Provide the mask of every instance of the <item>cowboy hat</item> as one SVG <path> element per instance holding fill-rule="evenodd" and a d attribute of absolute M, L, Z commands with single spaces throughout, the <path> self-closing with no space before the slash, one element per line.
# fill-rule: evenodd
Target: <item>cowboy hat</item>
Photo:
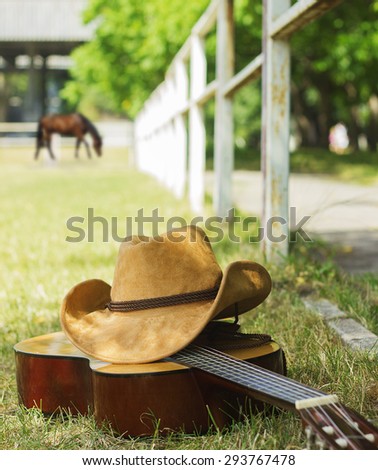
<path fill-rule="evenodd" d="M 217 262 L 209 241 L 204 231 L 195 225 L 172 230 L 158 237 L 132 236 L 121 242 L 112 286 L 99 279 L 87 280 L 73 287 L 64 298 L 61 308 L 61 323 L 64 331 L 73 344 L 89 356 L 111 363 L 142 363 L 151 362 L 167 357 L 185 347 L 194 340 L 211 320 L 230 317 L 250 310 L 260 304 L 268 295 L 271 289 L 271 279 L 265 268 L 259 264 L 251 261 L 237 261 L 228 265 L 223 273 Z"/>

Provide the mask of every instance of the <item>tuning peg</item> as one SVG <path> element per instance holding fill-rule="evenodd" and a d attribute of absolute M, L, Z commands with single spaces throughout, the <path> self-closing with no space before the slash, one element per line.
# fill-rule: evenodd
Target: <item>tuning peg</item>
<path fill-rule="evenodd" d="M 348 447 L 348 443 L 346 439 L 342 438 L 339 438 L 335 440 L 336 444 L 340 447 L 344 449 L 346 449 Z"/>
<path fill-rule="evenodd" d="M 369 434 L 364 434 L 364 436 L 369 442 L 374 443 L 375 441 L 375 436 L 371 433 L 367 433 Z"/>
<path fill-rule="evenodd" d="M 369 442 L 374 443 L 376 439 L 373 433 L 366 433 L 368 434 L 363 434 L 364 438 L 369 441 Z M 359 430 L 360 428 L 359 423 L 355 421 L 353 421 L 353 425 Z"/>
<path fill-rule="evenodd" d="M 333 433 L 335 432 L 333 427 L 331 426 L 325 426 L 323 427 L 322 428 L 322 429 L 326 434 L 331 436 L 331 435 L 335 434 Z"/>

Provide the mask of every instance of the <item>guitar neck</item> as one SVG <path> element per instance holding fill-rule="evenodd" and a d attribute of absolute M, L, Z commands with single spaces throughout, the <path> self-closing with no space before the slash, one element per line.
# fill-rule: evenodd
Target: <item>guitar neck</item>
<path fill-rule="evenodd" d="M 234 358 L 222 352 L 212 348 L 202 346 L 192 345 L 174 354 L 171 358 L 175 361 L 213 375 L 229 382 L 244 390 L 247 394 L 271 404 L 289 409 L 295 408 L 296 404 L 305 400 L 327 397 L 326 394 L 281 375 L 245 361 Z"/>
<path fill-rule="evenodd" d="M 321 447 L 326 446 L 332 449 L 377 449 L 378 437 L 378 430 L 361 416 L 339 404 L 336 396 L 326 394 L 281 375 L 245 361 L 239 360 L 212 348 L 192 345 L 172 356 L 173 360 L 213 375 L 241 387 L 245 393 L 265 402 L 288 409 L 295 409 L 300 415 L 312 440 L 319 442 Z"/>

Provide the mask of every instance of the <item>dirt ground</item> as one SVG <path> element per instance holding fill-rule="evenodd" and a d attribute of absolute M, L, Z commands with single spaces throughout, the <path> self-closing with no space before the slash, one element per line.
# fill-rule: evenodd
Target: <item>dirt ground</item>
<path fill-rule="evenodd" d="M 311 216 L 303 227 L 311 236 L 325 241 L 333 246 L 337 247 L 335 260 L 341 268 L 351 273 L 356 274 L 371 272 L 378 274 L 378 185 L 365 186 L 337 181 L 326 176 L 294 174 L 290 176 L 289 189 L 289 206 L 295 208 L 297 223 L 303 216 Z M 250 215 L 260 215 L 262 211 L 262 193 L 263 189 L 261 173 L 249 171 L 235 171 L 233 177 L 233 202 L 236 207 Z M 206 176 L 207 191 L 211 194 L 213 182 L 213 174 L 209 172 Z"/>

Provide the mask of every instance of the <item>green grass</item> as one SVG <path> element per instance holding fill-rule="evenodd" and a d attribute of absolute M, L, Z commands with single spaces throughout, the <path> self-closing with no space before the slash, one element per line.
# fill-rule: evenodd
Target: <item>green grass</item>
<path fill-rule="evenodd" d="M 297 292 L 302 296 L 313 296 L 328 299 L 351 317 L 378 336 L 378 273 L 370 273 L 353 275 L 340 271 L 336 266 L 333 260 L 338 249 L 328 246 L 323 242 L 317 241 L 309 245 L 300 242 L 294 247 L 292 255 L 292 267 L 295 271 L 296 278 L 294 281 Z"/>
<path fill-rule="evenodd" d="M 357 151 L 340 155 L 324 149 L 300 149 L 292 153 L 290 161 L 290 167 L 292 172 L 297 173 L 307 173 L 328 175 L 339 179 L 345 181 L 362 184 L 369 184 L 378 182 L 378 152 L 369 152 Z"/>
<path fill-rule="evenodd" d="M 200 436 L 178 434 L 129 439 L 118 438 L 111 430 L 98 427 L 92 416 L 61 415 L 53 418 L 44 417 L 37 409 L 28 410 L 18 405 L 13 345 L 26 338 L 59 330 L 59 310 L 62 299 L 71 287 L 82 280 L 97 277 L 111 283 L 119 243 L 111 239 L 107 242 L 102 242 L 102 226 L 97 224 L 93 242 L 68 243 L 66 221 L 71 216 L 87 217 L 88 208 L 93 208 L 95 215 L 107 219 L 118 217 L 118 236 L 126 235 L 125 217 L 135 217 L 141 207 L 148 216 L 156 207 L 162 217 L 181 216 L 190 222 L 192 215 L 186 203 L 177 200 L 153 180 L 130 167 L 125 150 L 108 150 L 102 159 L 74 160 L 71 149 L 64 149 L 62 159 L 56 163 L 32 161 L 32 149 L 0 149 L 1 184 L 0 189 L 1 210 L 0 215 L 0 341 L 1 353 L 0 390 L 0 449 L 300 449 L 306 447 L 299 418 L 291 412 L 283 411 L 273 414 L 257 414 L 223 432 L 215 432 Z M 362 354 L 353 353 L 344 347 L 319 318 L 304 308 L 301 297 L 305 292 L 320 297 L 326 295 L 372 328 L 376 329 L 378 282 L 375 276 L 353 279 L 339 274 L 331 262 L 318 264 L 311 256 L 316 246 L 300 245 L 294 247 L 286 265 L 270 265 L 263 260 L 259 246 L 248 244 L 245 237 L 243 243 L 237 244 L 224 240 L 213 245 L 217 258 L 223 267 L 233 260 L 244 258 L 254 259 L 265 264 L 271 273 L 274 285 L 271 295 L 258 309 L 240 318 L 244 331 L 268 333 L 281 345 L 287 356 L 289 376 L 327 392 L 337 393 L 342 402 L 378 423 L 378 364 Z"/>
<path fill-rule="evenodd" d="M 369 152 L 357 151 L 341 155 L 337 154 L 325 149 L 315 148 L 303 148 L 292 152 L 290 156 L 290 171 L 293 173 L 327 175 L 342 181 L 363 184 L 369 184 L 378 182 L 378 152 Z M 236 149 L 235 154 L 235 170 L 244 170 L 259 171 L 261 166 L 259 150 L 249 149 Z M 207 162 L 208 169 L 213 168 L 213 162 L 210 157 Z"/>

